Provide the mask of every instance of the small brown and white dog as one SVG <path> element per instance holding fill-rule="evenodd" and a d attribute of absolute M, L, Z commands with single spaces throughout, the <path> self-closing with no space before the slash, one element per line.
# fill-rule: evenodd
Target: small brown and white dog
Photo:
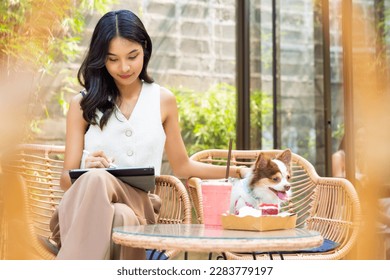
<path fill-rule="evenodd" d="M 230 205 L 230 213 L 237 215 L 242 207 L 251 207 L 255 209 L 259 209 L 259 205 L 264 204 L 277 204 L 279 208 L 282 202 L 288 201 L 291 195 L 291 187 L 290 183 L 291 175 L 291 159 L 292 155 L 290 149 L 286 149 L 273 159 L 267 156 L 263 153 L 260 153 L 255 163 L 251 168 L 250 172 L 244 178 L 233 181 L 233 186 Z"/>

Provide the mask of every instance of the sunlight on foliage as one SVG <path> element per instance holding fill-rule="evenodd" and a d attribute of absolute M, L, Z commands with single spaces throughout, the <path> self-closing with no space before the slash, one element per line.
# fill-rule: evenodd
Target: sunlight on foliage
<path fill-rule="evenodd" d="M 175 95 L 178 103 L 180 123 L 182 131 L 182 136 L 189 154 L 193 154 L 201 150 L 208 149 L 228 149 L 229 138 L 233 140 L 233 149 L 235 145 L 236 135 L 236 104 L 237 100 L 236 89 L 234 86 L 225 83 L 221 83 L 211 87 L 205 92 L 196 92 L 183 88 L 170 88 Z M 253 125 L 252 129 L 261 130 L 263 125 L 271 121 L 272 105 L 271 100 L 266 98 L 260 91 L 255 91 L 251 93 L 251 121 Z"/>
<path fill-rule="evenodd" d="M 0 65 L 8 70 L 20 70 L 19 67 L 23 67 L 26 63 L 33 67 L 40 72 L 48 72 L 56 61 L 71 62 L 79 53 L 79 43 L 81 39 L 81 34 L 84 29 L 85 21 L 85 15 L 96 10 L 101 13 L 107 10 L 107 4 L 114 2 L 107 0 L 80 0 L 76 1 L 64 0 L 3 0 L 0 4 Z"/>
<path fill-rule="evenodd" d="M 46 83 L 60 75 L 75 75 L 69 71 L 69 65 L 83 53 L 81 46 L 87 17 L 95 13 L 103 14 L 110 9 L 111 4 L 116 3 L 118 0 L 1 0 L 0 5 L 0 78 L 4 81 L 23 78 L 23 83 L 27 85 L 24 89 L 23 96 L 31 96 L 27 99 L 29 109 L 25 113 L 27 120 L 25 124 L 26 130 L 26 138 L 31 140 L 32 134 L 36 135 L 41 133 L 40 125 L 43 118 L 52 118 L 51 113 L 56 105 L 64 115 L 68 108 L 66 94 L 72 86 L 76 84 L 74 79 L 65 79 L 63 88 L 58 89 L 55 93 L 58 102 L 55 106 L 48 104 L 46 96 L 53 93 L 46 92 Z M 3 98 L 8 98 L 18 92 L 18 84 L 6 87 L 7 96 Z M 63 63 L 62 70 L 58 70 L 59 63 Z M 27 77 L 32 76 L 31 82 L 27 83 Z"/>

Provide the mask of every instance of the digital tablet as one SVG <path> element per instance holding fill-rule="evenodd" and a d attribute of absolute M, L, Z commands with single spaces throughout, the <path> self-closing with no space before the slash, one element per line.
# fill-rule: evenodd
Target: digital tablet
<path fill-rule="evenodd" d="M 151 191 L 155 188 L 155 172 L 154 167 L 127 167 L 125 168 L 105 168 L 105 170 L 114 176 L 133 187 L 140 189 L 146 192 Z M 87 172 L 92 169 L 73 169 L 68 171 L 72 182 L 72 183 L 83 174 Z"/>

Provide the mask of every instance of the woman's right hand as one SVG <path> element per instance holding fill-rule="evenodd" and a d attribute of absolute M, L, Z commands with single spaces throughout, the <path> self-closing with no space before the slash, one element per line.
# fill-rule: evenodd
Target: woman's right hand
<path fill-rule="evenodd" d="M 86 156 L 85 161 L 85 168 L 108 168 L 113 161 L 113 159 L 106 156 L 104 152 L 102 151 L 96 151 L 91 153 L 90 153 Z"/>

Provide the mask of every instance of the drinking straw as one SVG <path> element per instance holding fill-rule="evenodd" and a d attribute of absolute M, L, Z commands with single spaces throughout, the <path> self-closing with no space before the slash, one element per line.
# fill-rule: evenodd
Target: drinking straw
<path fill-rule="evenodd" d="M 230 139 L 229 142 L 229 148 L 228 152 L 227 165 L 225 179 L 226 183 L 228 180 L 230 168 L 231 155 L 232 147 L 232 139 Z"/>

